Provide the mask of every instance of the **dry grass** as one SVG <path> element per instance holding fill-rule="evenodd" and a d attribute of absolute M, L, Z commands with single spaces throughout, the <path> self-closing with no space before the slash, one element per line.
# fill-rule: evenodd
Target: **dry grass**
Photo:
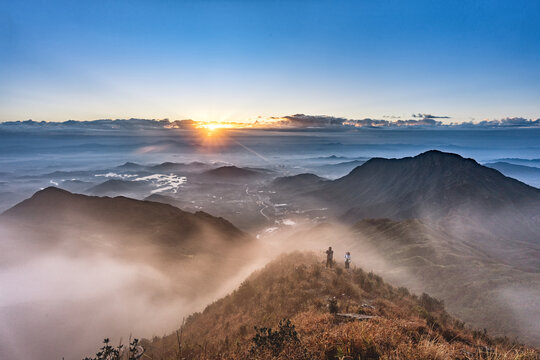
<path fill-rule="evenodd" d="M 360 359 L 486 359 L 494 360 L 511 359 L 539 359 L 539 353 L 534 349 L 513 343 L 507 339 L 493 339 L 483 332 L 470 329 L 448 315 L 441 302 L 424 294 L 420 297 L 409 294 L 406 289 L 391 287 L 376 275 L 357 269 L 345 270 L 340 267 L 333 269 L 324 269 L 321 259 L 312 254 L 294 253 L 279 258 L 251 276 L 234 292 L 207 307 L 203 312 L 190 315 L 182 330 L 181 348 L 176 333 L 144 342 L 148 356 L 154 359 Z M 254 347 L 252 339 L 255 334 L 255 327 L 272 327 L 275 331 L 280 319 L 290 318 L 297 334 L 297 340 L 288 338 L 279 343 L 279 348 Z M 327 306 L 329 297 L 337 297 L 340 312 L 359 313 L 377 316 L 373 320 L 349 321 L 329 314 Z"/>

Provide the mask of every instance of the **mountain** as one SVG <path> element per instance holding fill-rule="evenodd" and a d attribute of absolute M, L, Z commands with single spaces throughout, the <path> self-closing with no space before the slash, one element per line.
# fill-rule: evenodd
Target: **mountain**
<path fill-rule="evenodd" d="M 240 181 L 249 181 L 258 180 L 268 176 L 267 172 L 260 171 L 257 169 L 244 168 L 240 168 L 235 166 L 224 166 L 206 171 L 202 173 L 202 177 L 207 180 L 224 181 L 231 181 L 235 182 Z"/>
<path fill-rule="evenodd" d="M 537 235 L 540 231 L 540 190 L 503 175 L 499 171 L 481 165 L 472 159 L 465 159 L 458 155 L 436 151 L 429 151 L 416 156 L 400 159 L 389 159 L 375 158 L 356 168 L 347 175 L 325 185 L 318 190 L 306 193 L 303 198 L 312 200 L 329 207 L 339 216 L 350 223 L 366 218 L 390 218 L 396 220 L 418 218 L 447 223 L 448 228 L 452 227 L 460 231 L 465 231 L 487 245 L 484 232 L 491 233 L 490 237 L 500 239 L 508 244 L 522 241 L 540 244 L 540 240 Z"/>
<path fill-rule="evenodd" d="M 112 255 L 123 256 L 141 246 L 152 248 L 151 254 L 157 254 L 155 258 L 147 256 L 149 260 L 155 260 L 159 268 L 162 261 L 171 261 L 180 264 L 181 260 L 198 256 L 210 257 L 218 264 L 226 260 L 222 254 L 249 243 L 249 236 L 224 219 L 215 217 L 203 212 L 189 213 L 167 204 L 148 201 L 141 201 L 123 197 L 99 197 L 74 194 L 54 187 L 50 187 L 36 193 L 30 198 L 5 211 L 0 217 L 0 223 L 28 235 L 27 241 L 42 245 L 48 244 L 53 245 L 64 241 L 69 233 L 70 245 L 79 249 L 95 249 L 97 244 L 106 244 Z"/>
<path fill-rule="evenodd" d="M 269 187 L 273 189 L 278 192 L 287 192 L 285 193 L 298 192 L 300 188 L 303 191 L 307 191 L 316 189 L 320 187 L 328 181 L 327 179 L 318 176 L 313 174 L 307 173 L 292 176 L 280 177 L 277 178 L 272 181 Z"/>
<path fill-rule="evenodd" d="M 143 171 L 147 169 L 147 167 L 146 166 L 131 162 L 127 162 L 115 168 L 116 170 L 125 171 Z"/>
<path fill-rule="evenodd" d="M 487 163 L 483 165 L 497 170 L 504 174 L 504 175 L 518 179 L 530 185 L 535 187 L 540 188 L 540 167 L 520 165 L 518 165 L 506 162 L 497 162 L 493 163 Z"/>
<path fill-rule="evenodd" d="M 497 162 L 493 163 L 487 163 L 483 165 L 497 170 L 506 175 L 506 172 L 510 173 L 514 173 L 526 175 L 540 175 L 540 168 L 531 166 L 519 165 L 509 163 L 505 162 Z"/>
<path fill-rule="evenodd" d="M 429 151 L 413 157 L 396 159 L 373 158 L 347 175 L 323 187 L 315 196 L 332 203 L 336 207 L 349 211 L 349 215 L 357 218 L 382 218 L 387 217 L 399 219 L 423 217 L 438 218 L 450 214 L 459 208 L 466 211 L 468 207 L 479 208 L 489 212 L 508 207 L 518 210 L 528 206 L 538 206 L 540 202 L 540 190 L 529 186 L 511 178 L 506 177 L 496 170 L 481 165 L 471 159 L 465 159 L 458 155 L 436 151 Z"/>
<path fill-rule="evenodd" d="M 334 269 L 325 269 L 323 259 L 311 253 L 297 252 L 282 256 L 253 274 L 232 293 L 208 306 L 202 312 L 191 315 L 180 330 L 167 336 L 141 342 L 147 353 L 157 358 L 246 359 L 494 359 L 536 359 L 539 353 L 534 349 L 513 343 L 507 339 L 496 339 L 481 331 L 472 330 L 446 312 L 442 302 L 424 293 L 420 296 L 411 294 L 406 288 L 391 286 L 376 274 L 354 267 L 348 271 L 339 265 Z"/>
<path fill-rule="evenodd" d="M 536 167 L 540 167 L 540 159 L 532 159 L 512 158 L 504 158 L 500 159 L 496 159 L 496 162 L 503 162 L 520 165 Z"/>
<path fill-rule="evenodd" d="M 114 179 L 110 179 L 102 183 L 94 186 L 86 190 L 85 193 L 92 195 L 119 195 L 130 196 L 134 197 L 141 192 L 148 192 L 150 188 L 146 182 Z"/>
<path fill-rule="evenodd" d="M 91 338 L 98 338 L 106 331 L 115 334 L 123 334 L 130 331 L 147 334 L 173 328 L 176 324 L 179 314 L 191 312 L 223 293 L 228 280 L 236 277 L 252 254 L 255 241 L 226 220 L 202 212 L 190 213 L 167 204 L 119 197 L 112 198 L 81 195 L 54 188 L 45 188 L 0 215 L 0 274 L 15 274 L 3 282 L 14 295 L 15 301 L 1 303 L 0 313 L 4 326 L 17 340 L 26 336 L 35 340 L 23 346 L 3 336 L 0 340 L 0 359 L 42 359 L 77 358 L 93 350 Z M 66 342 L 74 331 L 83 331 L 85 336 Z"/>
<path fill-rule="evenodd" d="M 155 165 L 143 165 L 131 162 L 127 162 L 115 168 L 116 170 L 133 172 L 138 171 L 145 171 L 151 173 L 175 173 L 179 172 L 188 173 L 196 173 L 206 171 L 215 167 L 212 165 L 196 161 L 192 161 L 194 162 L 186 163 L 165 162 Z"/>
<path fill-rule="evenodd" d="M 182 163 L 165 162 L 160 164 L 150 167 L 151 170 L 155 172 L 167 172 L 165 173 L 186 172 L 190 173 L 192 172 L 199 173 L 214 168 L 211 165 L 200 162 Z"/>

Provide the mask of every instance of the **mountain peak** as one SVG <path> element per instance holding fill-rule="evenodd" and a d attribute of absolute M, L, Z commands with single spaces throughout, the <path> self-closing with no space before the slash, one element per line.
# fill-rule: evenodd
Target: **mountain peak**
<path fill-rule="evenodd" d="M 66 190 L 57 187 L 51 186 L 40 190 L 35 193 L 32 197 L 33 198 L 48 196 L 51 196 L 69 195 L 73 194 Z"/>
<path fill-rule="evenodd" d="M 136 230 L 140 236 L 144 234 L 167 243 L 175 239 L 195 238 L 205 229 L 216 235 L 218 238 L 232 242 L 249 238 L 246 234 L 227 221 L 207 214 L 187 212 L 168 204 L 139 200 L 123 197 L 102 197 L 77 194 L 53 187 L 49 187 L 35 193 L 32 197 L 21 202 L 3 213 L 2 217 L 11 219 L 23 223 L 30 223 L 34 225 L 59 226 L 66 223 L 81 228 L 94 229 L 97 223 L 102 228 L 114 228 L 132 231 Z M 159 228 L 159 236 L 154 233 L 155 227 Z"/>
<path fill-rule="evenodd" d="M 461 158 L 463 157 L 458 154 L 452 153 L 440 151 L 441 150 L 432 149 L 419 154 L 415 156 L 415 158 L 430 157 L 454 157 Z"/>
<path fill-rule="evenodd" d="M 475 160 L 469 158 L 465 158 L 458 154 L 439 151 L 440 150 L 429 150 L 413 157 L 413 159 L 434 162 L 438 163 L 447 162 L 463 162 L 478 164 Z"/>
<path fill-rule="evenodd" d="M 466 216 L 476 212 L 480 214 L 494 214 L 503 209 L 520 209 L 524 216 L 528 214 L 532 203 L 540 204 L 540 191 L 516 180 L 506 177 L 497 171 L 479 164 L 473 159 L 464 158 L 457 154 L 443 152 L 435 150 L 431 150 L 412 157 L 393 159 L 373 158 L 347 175 L 326 185 L 313 195 L 318 198 L 327 201 L 339 210 L 347 213 L 352 221 L 370 217 L 388 217 L 394 219 L 402 219 L 418 217 L 439 218 L 457 211 Z"/>

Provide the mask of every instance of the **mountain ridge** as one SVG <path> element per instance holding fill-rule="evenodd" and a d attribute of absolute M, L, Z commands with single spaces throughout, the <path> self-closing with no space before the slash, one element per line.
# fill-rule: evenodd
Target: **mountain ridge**
<path fill-rule="evenodd" d="M 339 265 L 332 269 L 325 268 L 323 258 L 312 253 L 293 252 L 279 257 L 251 275 L 233 292 L 209 305 L 201 312 L 188 317 L 180 330 L 167 336 L 141 341 L 149 354 L 164 359 L 179 357 L 209 359 L 220 357 L 231 359 L 332 359 L 336 358 L 359 359 L 397 358 L 402 359 L 483 359 L 491 353 L 506 354 L 492 359 L 514 359 L 521 355 L 523 359 L 536 359 L 537 350 L 513 343 L 507 339 L 495 339 L 484 332 L 471 329 L 447 313 L 442 302 L 424 293 L 420 296 L 412 294 L 405 288 L 392 287 L 376 274 L 354 267 L 348 270 Z M 333 313 L 344 313 L 366 317 L 362 322 Z"/>

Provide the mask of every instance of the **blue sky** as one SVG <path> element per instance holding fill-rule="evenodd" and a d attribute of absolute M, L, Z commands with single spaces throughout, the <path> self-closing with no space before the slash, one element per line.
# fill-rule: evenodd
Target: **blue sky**
<path fill-rule="evenodd" d="M 540 2 L 535 1 L 263 1 L 1 1 L 0 12 L 0 121 L 32 119 L 56 121 L 130 117 L 238 121 L 299 113 L 332 115 L 353 118 L 399 116 L 403 119 L 419 112 L 452 117 L 448 121 L 465 121 L 514 117 L 539 118 L 540 111 Z"/>

